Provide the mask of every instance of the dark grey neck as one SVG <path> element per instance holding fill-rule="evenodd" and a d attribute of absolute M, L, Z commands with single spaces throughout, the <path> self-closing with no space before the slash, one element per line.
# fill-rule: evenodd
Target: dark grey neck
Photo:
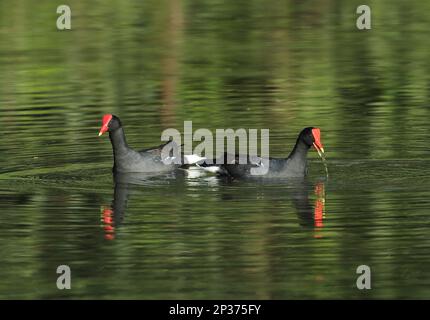
<path fill-rule="evenodd" d="M 295 146 L 292 151 L 288 157 L 288 166 L 290 170 L 296 171 L 300 171 L 306 172 L 307 162 L 307 154 L 310 147 L 303 141 L 299 138 L 297 141 Z"/>
<path fill-rule="evenodd" d="M 117 129 L 109 132 L 109 136 L 110 138 L 113 150 L 114 157 L 120 156 L 126 153 L 127 153 L 128 149 L 129 149 L 128 145 L 126 141 L 125 135 L 122 127 L 121 127 Z"/>

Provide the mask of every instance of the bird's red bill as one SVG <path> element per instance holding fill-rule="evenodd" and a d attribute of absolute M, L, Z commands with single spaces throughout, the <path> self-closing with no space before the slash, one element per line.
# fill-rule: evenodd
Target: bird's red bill
<path fill-rule="evenodd" d="M 110 114 L 105 114 L 102 119 L 102 126 L 99 132 L 99 136 L 100 136 L 107 131 L 108 131 L 108 127 L 109 123 L 111 120 L 112 119 L 112 115 Z"/>
<path fill-rule="evenodd" d="M 314 139 L 314 145 L 317 150 L 320 151 L 324 152 L 324 150 L 323 146 L 321 142 L 321 133 L 319 128 L 314 128 L 313 127 L 312 132 Z"/>

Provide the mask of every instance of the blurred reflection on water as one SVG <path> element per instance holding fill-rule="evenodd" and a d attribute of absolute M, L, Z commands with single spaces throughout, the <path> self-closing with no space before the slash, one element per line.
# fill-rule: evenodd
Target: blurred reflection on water
<path fill-rule="evenodd" d="M 73 0 L 67 1 L 72 9 L 72 31 L 58 32 L 55 27 L 57 2 L 2 1 L 0 5 L 0 232 L 2 251 L 0 262 L 0 298 L 430 298 L 428 219 L 430 200 L 429 97 L 428 31 L 430 4 L 418 1 L 368 1 L 373 13 L 372 31 L 356 31 L 355 1 L 190 1 L 182 0 L 105 2 L 96 4 Z M 192 120 L 194 128 L 270 128 L 271 156 L 287 155 L 302 127 L 320 126 L 329 161 L 331 180 L 324 180 L 324 170 L 315 153 L 310 155 L 310 178 L 301 183 L 227 181 L 208 175 L 193 177 L 184 172 L 155 177 L 133 177 L 113 183 L 111 147 L 107 137 L 97 138 L 101 115 L 108 112 L 121 116 L 130 145 L 141 148 L 159 144 L 161 132 L 170 126 L 182 131 L 183 121 Z M 373 272 L 372 290 L 363 293 L 355 288 L 357 265 L 368 264 Z M 73 275 L 72 291 L 58 291 L 55 286 L 57 265 L 69 264 Z"/>

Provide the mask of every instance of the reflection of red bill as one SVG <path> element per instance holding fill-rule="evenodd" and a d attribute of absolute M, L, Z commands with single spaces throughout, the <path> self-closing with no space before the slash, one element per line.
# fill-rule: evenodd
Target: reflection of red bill
<path fill-rule="evenodd" d="M 314 226 L 316 230 L 318 230 L 324 226 L 323 223 L 324 215 L 325 203 L 325 199 L 324 184 L 320 182 L 315 186 L 314 191 L 318 198 L 317 198 L 315 202 L 314 215 Z M 314 238 L 322 238 L 322 235 L 316 234 L 315 233 Z"/>
<path fill-rule="evenodd" d="M 107 240 L 113 240 L 115 238 L 114 234 L 106 234 L 104 238 Z"/>
<path fill-rule="evenodd" d="M 317 228 L 322 228 L 323 226 L 323 221 L 324 203 L 319 199 L 317 199 L 315 203 L 314 216 L 314 226 Z"/>
<path fill-rule="evenodd" d="M 103 222 L 106 224 L 112 224 L 113 222 L 112 217 L 112 213 L 113 213 L 111 209 L 107 208 L 105 208 L 102 215 L 103 215 Z"/>
<path fill-rule="evenodd" d="M 110 225 L 105 225 L 104 228 L 105 231 L 109 233 L 113 233 L 114 231 L 114 227 Z"/>
<path fill-rule="evenodd" d="M 114 224 L 112 216 L 113 214 L 113 210 L 109 207 L 102 207 L 102 210 L 101 219 L 104 225 L 103 227 L 105 232 L 105 239 L 108 240 L 112 240 L 115 238 L 114 233 L 115 233 L 115 229 L 113 225 Z"/>
<path fill-rule="evenodd" d="M 324 184 L 320 182 L 321 183 L 317 183 L 314 190 L 315 194 L 319 197 L 324 197 Z"/>

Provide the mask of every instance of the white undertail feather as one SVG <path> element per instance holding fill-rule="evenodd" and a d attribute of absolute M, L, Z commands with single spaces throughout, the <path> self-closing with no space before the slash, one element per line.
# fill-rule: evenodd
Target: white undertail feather
<path fill-rule="evenodd" d="M 201 157 L 197 155 L 193 154 L 191 155 L 184 155 L 184 164 L 195 164 L 201 161 L 206 160 L 206 158 L 205 157 Z"/>
<path fill-rule="evenodd" d="M 220 167 L 218 166 L 210 166 L 206 167 L 200 166 L 198 163 L 197 165 L 198 167 L 206 171 L 213 173 L 218 173 L 220 171 Z"/>

